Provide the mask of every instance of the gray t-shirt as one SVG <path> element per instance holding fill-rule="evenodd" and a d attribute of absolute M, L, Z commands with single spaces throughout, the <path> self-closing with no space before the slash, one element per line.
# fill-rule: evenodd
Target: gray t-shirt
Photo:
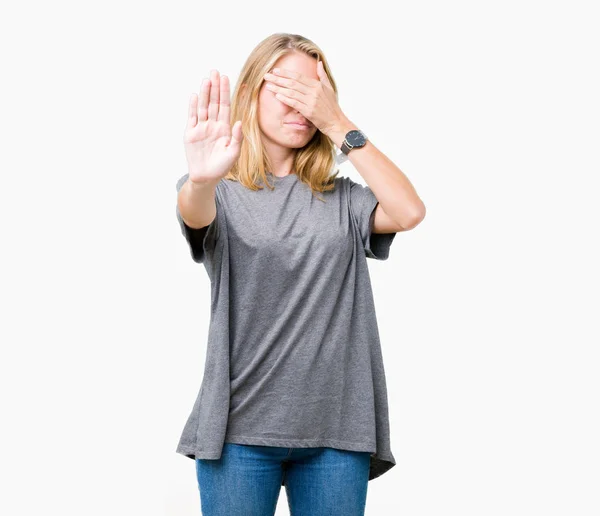
<path fill-rule="evenodd" d="M 224 442 L 284 447 L 324 447 L 371 452 L 369 481 L 381 475 L 397 464 L 391 451 L 386 382 L 367 258 L 386 260 L 395 234 L 371 233 L 377 200 L 370 188 L 338 175 L 334 190 L 314 194 L 294 173 L 282 178 L 266 173 L 276 188 L 253 191 L 236 181 L 221 179 L 216 188 L 216 217 L 208 227 L 193 229 L 184 224 L 177 207 L 176 214 L 194 261 L 203 263 L 211 282 L 211 310 L 204 373 L 199 393 L 183 430 L 176 452 L 194 459 L 219 459 Z M 177 192 L 188 178 L 188 173 L 177 181 Z"/>

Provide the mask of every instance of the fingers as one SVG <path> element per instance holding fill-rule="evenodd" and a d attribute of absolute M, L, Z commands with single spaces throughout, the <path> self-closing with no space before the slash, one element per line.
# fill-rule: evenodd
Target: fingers
<path fill-rule="evenodd" d="M 198 97 L 196 93 L 192 93 L 189 104 L 188 115 L 187 126 L 188 128 L 193 127 L 197 124 L 197 111 Z"/>
<path fill-rule="evenodd" d="M 208 112 L 209 96 L 211 88 L 211 83 L 210 79 L 204 78 L 201 85 L 201 90 L 200 95 L 197 115 L 198 117 L 198 121 L 206 121 L 208 116 Z"/>
<path fill-rule="evenodd" d="M 228 77 L 222 74 L 220 85 L 220 100 L 218 116 L 218 120 L 230 123 L 230 85 Z"/>
<path fill-rule="evenodd" d="M 201 85 L 201 90 L 199 96 L 193 93 L 190 100 L 188 116 L 188 126 L 193 128 L 198 122 L 205 121 L 208 119 L 224 121 L 229 123 L 230 115 L 230 84 L 227 76 L 220 76 L 218 70 L 211 70 L 211 77 L 208 79 L 204 78 Z"/>
<path fill-rule="evenodd" d="M 218 116 L 219 110 L 220 86 L 220 78 L 218 70 L 211 70 L 210 87 L 210 102 L 208 106 L 208 118 L 216 121 Z"/>

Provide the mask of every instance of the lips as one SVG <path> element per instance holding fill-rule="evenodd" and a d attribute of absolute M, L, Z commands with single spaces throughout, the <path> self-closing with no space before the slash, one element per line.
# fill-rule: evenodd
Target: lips
<path fill-rule="evenodd" d="M 306 122 L 302 121 L 289 121 L 291 122 L 287 122 L 287 124 L 294 125 L 300 125 L 308 127 L 308 124 Z"/>
<path fill-rule="evenodd" d="M 299 130 L 308 130 L 309 127 L 307 123 L 301 122 L 288 122 L 284 124 L 287 125 L 292 128 Z"/>

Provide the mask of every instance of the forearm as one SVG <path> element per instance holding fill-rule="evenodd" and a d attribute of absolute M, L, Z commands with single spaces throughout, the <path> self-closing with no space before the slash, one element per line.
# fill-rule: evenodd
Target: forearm
<path fill-rule="evenodd" d="M 180 214 L 186 224 L 192 228 L 199 228 L 207 226 L 213 221 L 216 215 L 216 209 L 215 192 L 218 181 L 208 181 L 200 183 L 193 182 L 188 178 L 179 191 L 177 201 Z"/>
<path fill-rule="evenodd" d="M 349 151 L 348 158 L 366 182 L 380 203 L 383 210 L 388 216 L 396 221 L 401 227 L 411 227 L 417 221 L 423 218 L 425 213 L 425 207 L 408 178 L 398 167 L 369 140 L 367 140 L 366 146 Z M 327 135 L 339 149 L 348 131 L 359 128 L 348 119 L 345 118 L 328 131 Z"/>

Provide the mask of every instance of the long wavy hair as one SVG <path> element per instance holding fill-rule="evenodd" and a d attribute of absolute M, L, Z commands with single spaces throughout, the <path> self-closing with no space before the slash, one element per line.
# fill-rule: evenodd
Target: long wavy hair
<path fill-rule="evenodd" d="M 259 179 L 272 190 L 275 186 L 268 183 L 266 170 L 272 170 L 270 161 L 262 142 L 258 119 L 258 95 L 263 82 L 265 73 L 269 72 L 280 57 L 295 51 L 303 52 L 316 59 L 322 61 L 324 69 L 338 98 L 338 90 L 322 51 L 316 44 L 301 35 L 284 33 L 275 33 L 259 43 L 250 54 L 243 67 L 231 98 L 231 126 L 238 120 L 242 121 L 243 138 L 240 156 L 235 164 L 224 178 L 234 180 L 253 190 L 262 189 Z M 296 150 L 293 167 L 299 179 L 310 187 L 313 193 L 331 190 L 335 187 L 335 179 L 339 172 L 339 168 L 332 173 L 335 162 L 335 150 L 333 141 L 318 129 L 312 139 L 303 147 Z"/>

